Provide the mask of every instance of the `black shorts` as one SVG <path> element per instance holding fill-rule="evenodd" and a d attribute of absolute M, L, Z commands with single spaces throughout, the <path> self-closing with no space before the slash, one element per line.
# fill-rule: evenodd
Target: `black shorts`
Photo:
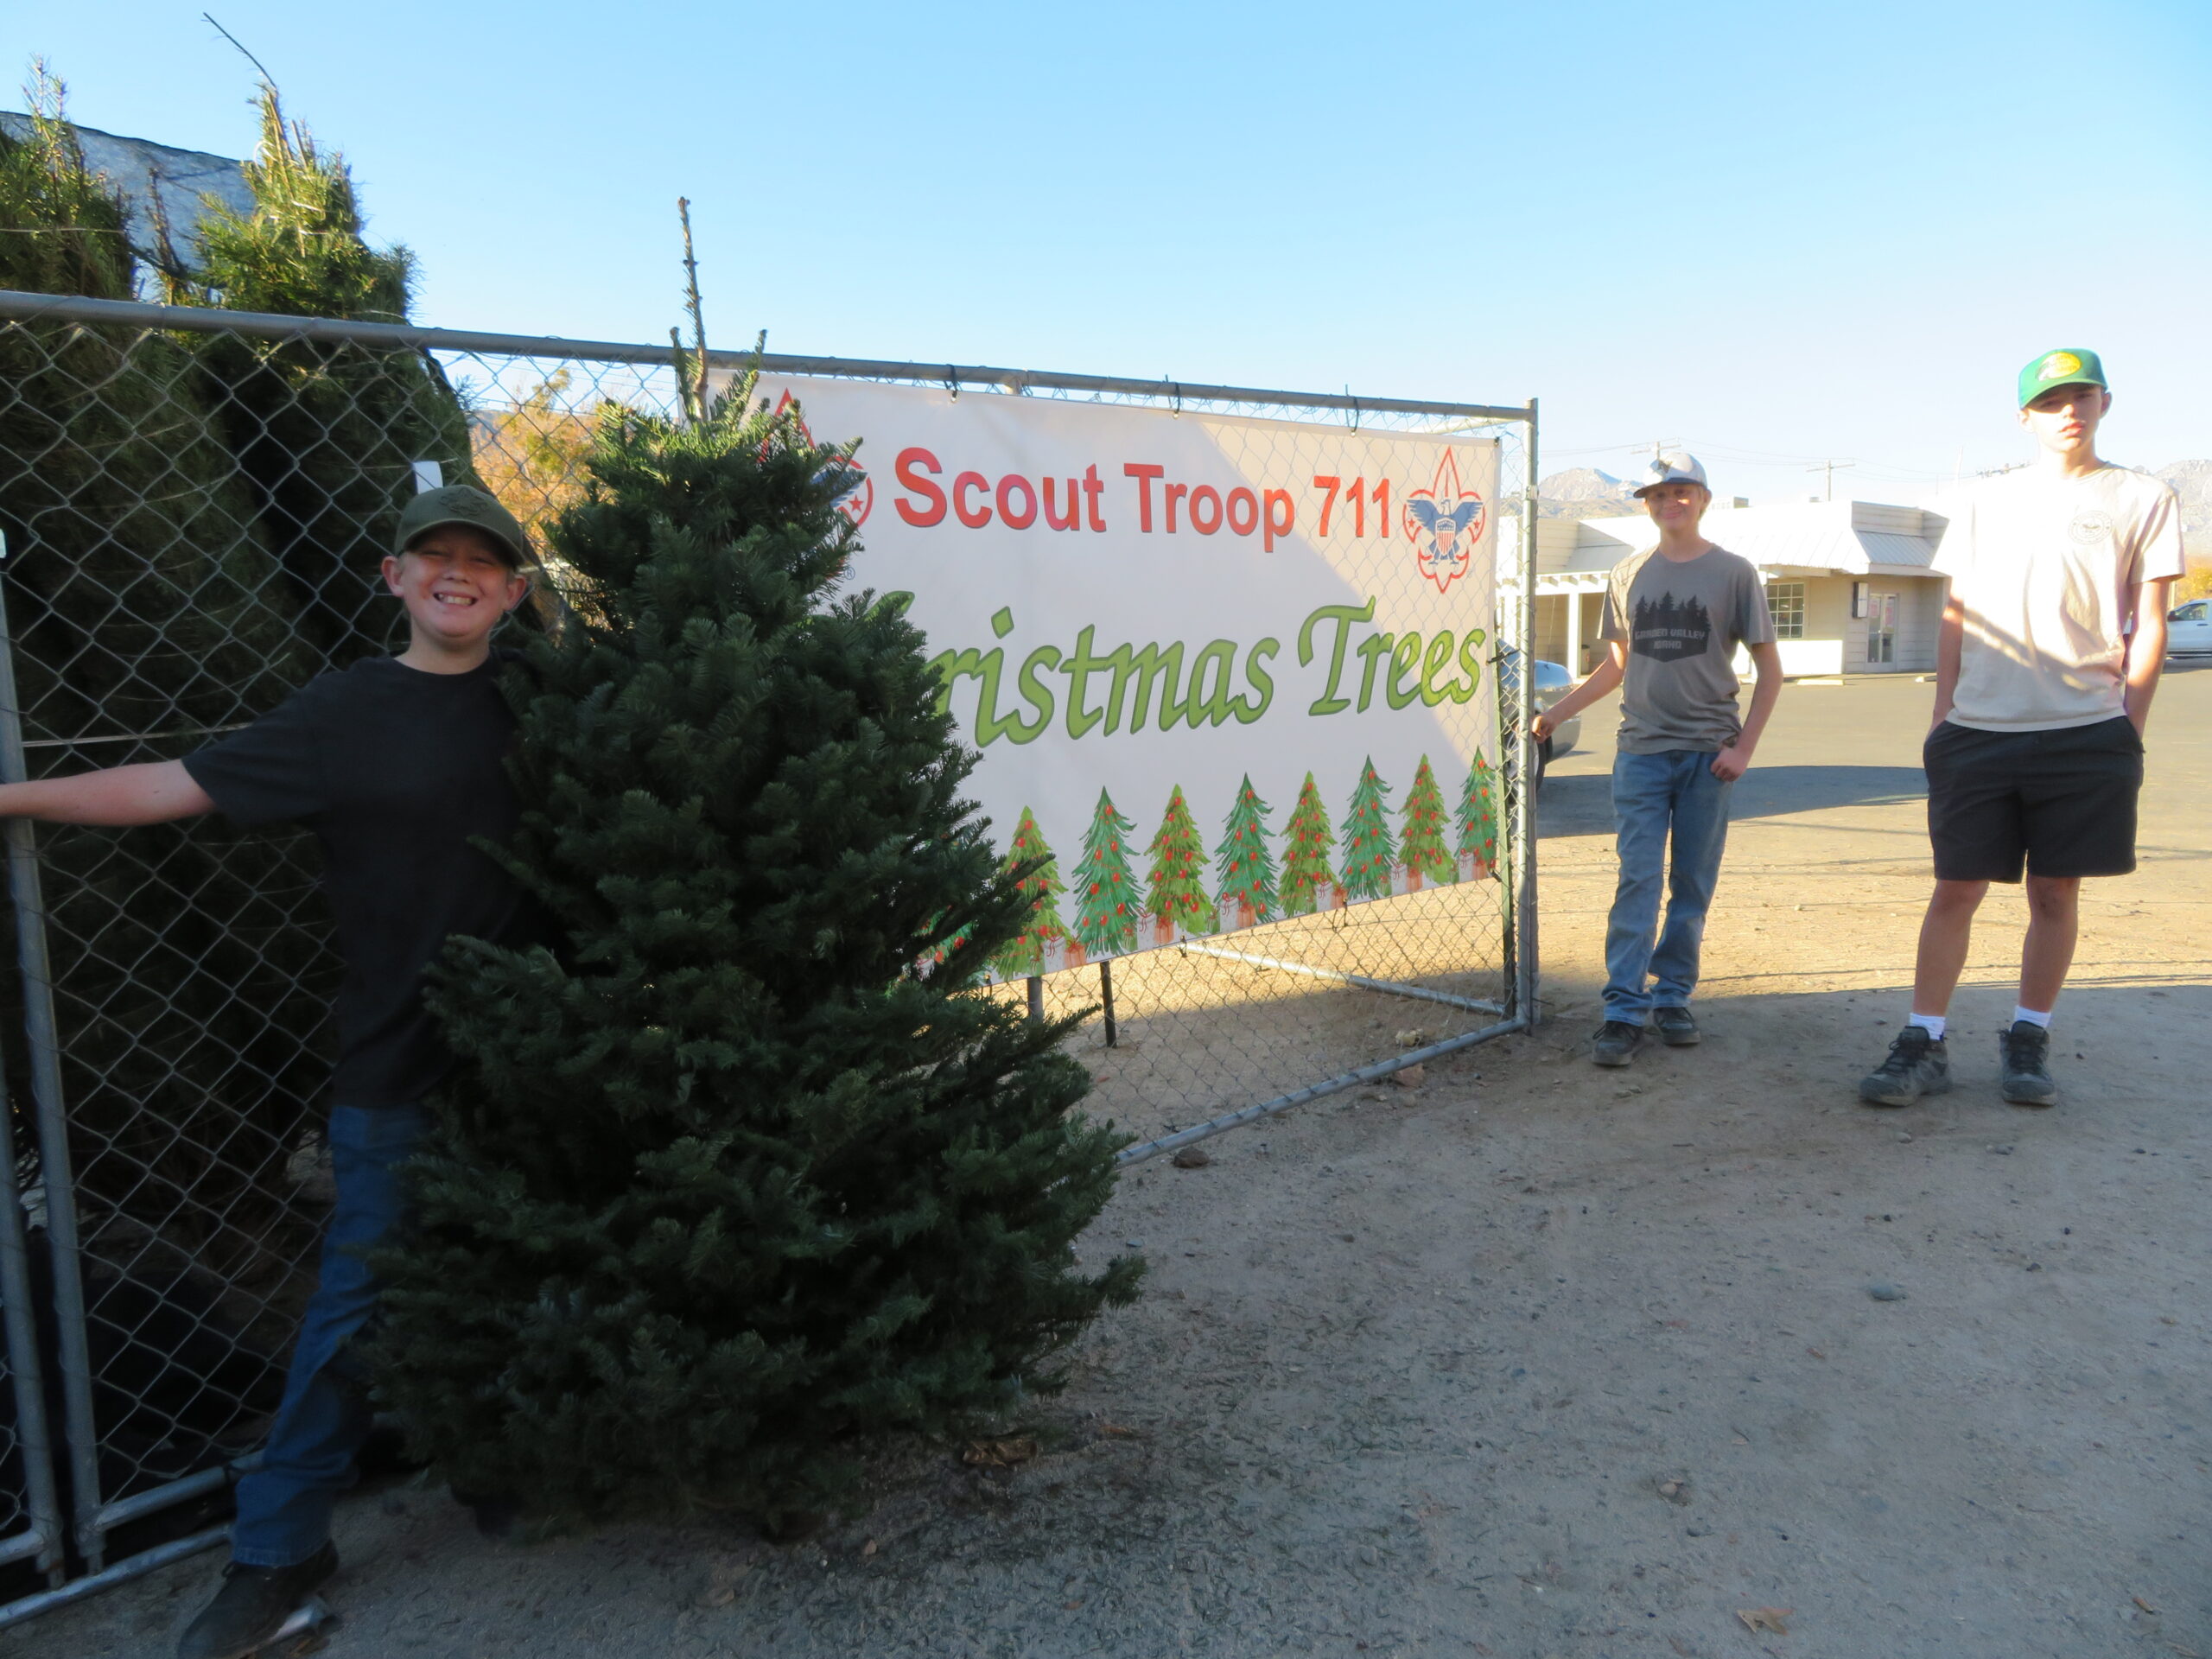
<path fill-rule="evenodd" d="M 1941 880 L 2018 882 L 2024 861 L 2030 874 L 2058 878 L 2120 875 L 2134 870 L 2137 802 L 2143 771 L 2143 745 L 2132 722 L 2124 715 L 2096 724 L 2053 730 L 1999 732 L 1967 728 L 1945 721 L 1924 741 L 1923 761 L 1929 782 L 1928 817 L 1936 875 Z"/>

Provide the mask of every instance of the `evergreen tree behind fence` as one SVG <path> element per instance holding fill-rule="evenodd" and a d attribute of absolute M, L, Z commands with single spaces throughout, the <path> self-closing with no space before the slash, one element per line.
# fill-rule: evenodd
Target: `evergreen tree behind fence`
<path fill-rule="evenodd" d="M 194 1503 L 220 1505 L 226 1463 L 251 1451 L 266 1425 L 327 1188 L 317 1160 L 327 999 L 334 985 L 311 844 L 302 835 L 242 832 L 218 819 L 128 831 L 8 826 L 16 938 L 3 1052 L 14 1152 L 0 1210 L 32 1218 L 25 1249 L 0 1220 L 0 1300 L 11 1316 L 0 1391 L 0 1625 L 41 1605 L 41 1586 L 129 1556 Z M 264 711 L 312 674 L 392 644 L 376 572 L 393 514 L 421 478 L 480 480 L 531 525 L 575 503 L 594 413 L 607 401 L 674 419 L 684 407 L 668 349 L 467 335 L 398 326 L 137 305 L 118 277 L 99 300 L 0 293 L 0 597 L 6 603 L 0 768 L 18 778 L 181 755 Z M 1136 1136 L 1136 1158 L 1522 1023 L 1534 994 L 1529 863 L 1516 762 L 1519 709 L 1503 710 L 1498 754 L 1429 757 L 1414 776 L 1313 777 L 1292 802 L 1243 792 L 1227 822 L 1200 822 L 1184 801 L 1099 801 L 1091 826 L 1050 847 L 1033 819 L 996 830 L 1029 868 L 1032 925 L 1001 954 L 993 994 L 1049 1016 L 1089 1013 L 1064 1045 L 1092 1078 L 1084 1110 Z M 960 370 L 975 396 L 1015 391 L 1166 404 L 1170 389 Z M 1340 401 L 1203 396 L 1182 387 L 1179 406 L 1306 421 L 1348 419 Z M 938 381 L 939 369 L 770 358 L 771 370 Z M 235 296 L 254 293 L 251 226 L 226 226 Z M 1524 433 L 1504 428 L 1509 503 L 1529 476 Z M 1452 423 L 1435 413 L 1377 414 L 1370 404 L 1356 419 L 1419 429 Z M 50 1334 L 35 1341 L 21 1313 L 37 1307 Z M 20 287 L 66 285 L 8 265 Z M 1508 535 L 1500 570 L 1521 568 Z"/>

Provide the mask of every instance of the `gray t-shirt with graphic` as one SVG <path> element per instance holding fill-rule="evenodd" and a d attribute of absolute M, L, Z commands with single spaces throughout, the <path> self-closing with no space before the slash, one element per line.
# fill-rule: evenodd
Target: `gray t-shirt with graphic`
<path fill-rule="evenodd" d="M 1760 579 L 1749 561 L 1714 546 L 1694 559 L 1675 563 L 1653 549 L 1633 556 L 1616 565 L 1609 578 L 1601 628 L 1603 639 L 1625 641 L 1628 647 L 1618 749 L 1630 754 L 1683 750 L 1714 752 L 1731 744 L 1741 728 L 1732 660 L 1737 644 L 1764 645 L 1775 637 Z"/>

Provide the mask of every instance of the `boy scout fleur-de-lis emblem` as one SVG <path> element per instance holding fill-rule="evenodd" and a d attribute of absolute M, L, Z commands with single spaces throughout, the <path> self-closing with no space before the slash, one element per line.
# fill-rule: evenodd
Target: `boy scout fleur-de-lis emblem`
<path fill-rule="evenodd" d="M 1454 452 L 1446 448 L 1429 488 L 1409 493 L 1404 502 L 1402 523 L 1406 535 L 1414 544 L 1419 570 L 1443 592 L 1468 570 L 1485 524 L 1486 507 L 1478 494 L 1461 488 Z"/>

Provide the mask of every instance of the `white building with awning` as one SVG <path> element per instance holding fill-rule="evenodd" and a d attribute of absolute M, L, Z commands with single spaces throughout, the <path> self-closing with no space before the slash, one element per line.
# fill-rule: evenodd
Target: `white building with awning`
<path fill-rule="evenodd" d="M 1945 583 L 1929 569 L 1947 520 L 1925 509 L 1859 500 L 1758 506 L 1713 507 L 1701 524 L 1708 540 L 1752 562 L 1762 575 L 1786 674 L 1794 677 L 1932 671 Z M 1580 519 L 1547 518 L 1538 521 L 1535 635 L 1538 657 L 1564 664 L 1580 676 L 1594 660 L 1608 573 L 1624 558 L 1656 544 L 1656 526 L 1641 515 Z"/>

